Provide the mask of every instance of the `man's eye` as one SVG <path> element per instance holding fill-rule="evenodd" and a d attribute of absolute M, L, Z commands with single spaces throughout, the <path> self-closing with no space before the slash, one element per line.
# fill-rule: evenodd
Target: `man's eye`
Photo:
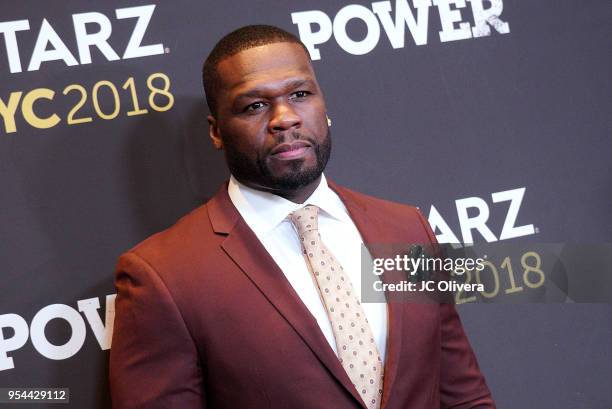
<path fill-rule="evenodd" d="M 297 91 L 293 93 L 292 96 L 294 99 L 297 98 L 299 99 L 304 98 L 309 95 L 310 95 L 310 92 L 306 91 Z"/>
<path fill-rule="evenodd" d="M 255 111 L 260 109 L 266 105 L 262 102 L 260 101 L 251 104 L 246 107 L 245 107 L 244 111 L 246 112 Z"/>

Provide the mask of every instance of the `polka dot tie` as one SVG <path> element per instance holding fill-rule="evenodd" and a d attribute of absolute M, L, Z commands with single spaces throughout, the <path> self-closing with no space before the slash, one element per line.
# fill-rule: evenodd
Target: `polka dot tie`
<path fill-rule="evenodd" d="M 297 231 L 302 247 L 305 258 L 317 283 L 319 291 L 331 323 L 340 362 L 360 395 L 369 409 L 379 409 L 382 393 L 383 367 L 373 334 L 358 297 L 355 293 L 350 280 L 340 264 L 322 241 L 318 229 L 318 206 L 309 205 L 290 214 L 290 218 Z"/>

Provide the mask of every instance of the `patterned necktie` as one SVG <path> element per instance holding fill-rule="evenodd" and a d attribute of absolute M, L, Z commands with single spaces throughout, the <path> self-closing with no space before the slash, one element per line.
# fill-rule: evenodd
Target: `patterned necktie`
<path fill-rule="evenodd" d="M 322 241 L 318 229 L 318 206 L 308 205 L 290 214 L 290 218 L 297 231 L 302 247 L 305 258 L 317 283 L 320 294 L 325 306 L 332 328 L 336 343 L 339 360 L 359 394 L 369 409 L 379 409 L 382 393 L 383 367 L 373 334 L 360 302 L 347 275 L 342 267 Z"/>

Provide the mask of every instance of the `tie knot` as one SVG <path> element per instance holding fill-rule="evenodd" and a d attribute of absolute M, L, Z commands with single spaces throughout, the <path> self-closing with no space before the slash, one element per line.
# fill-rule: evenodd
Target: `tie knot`
<path fill-rule="evenodd" d="M 313 205 L 308 205 L 295 211 L 290 214 L 290 218 L 297 231 L 299 235 L 305 234 L 306 232 L 318 230 L 318 207 Z"/>

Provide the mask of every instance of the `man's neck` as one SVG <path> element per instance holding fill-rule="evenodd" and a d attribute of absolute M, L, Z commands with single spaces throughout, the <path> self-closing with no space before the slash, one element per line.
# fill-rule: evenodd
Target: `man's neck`
<path fill-rule="evenodd" d="M 236 178 L 239 182 L 248 187 L 257 190 L 273 194 L 295 203 L 300 204 L 304 203 L 313 193 L 317 188 L 321 182 L 322 176 L 320 175 L 319 177 L 309 184 L 296 189 L 289 190 L 277 189 L 248 182 L 243 181 Z"/>

